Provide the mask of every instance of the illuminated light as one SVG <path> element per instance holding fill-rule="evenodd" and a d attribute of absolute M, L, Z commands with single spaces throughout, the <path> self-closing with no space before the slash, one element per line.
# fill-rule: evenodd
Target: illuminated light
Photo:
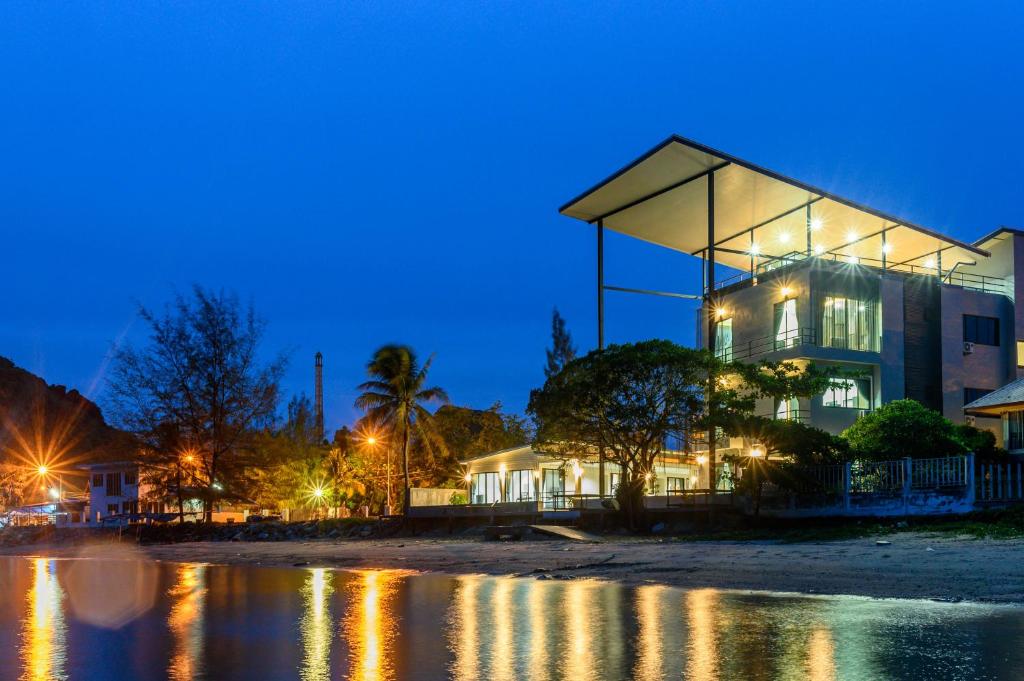
<path fill-rule="evenodd" d="M 47 466 L 43 465 L 40 465 L 37 470 L 37 472 L 40 476 L 44 476 L 47 474 L 48 470 Z"/>
<path fill-rule="evenodd" d="M 60 494 L 59 490 L 55 488 L 51 488 L 49 491 L 49 495 L 54 499 L 58 499 L 60 498 Z"/>
<path fill-rule="evenodd" d="M 856 232 L 850 231 L 846 233 L 846 241 L 849 242 L 853 242 L 857 240 L 858 236 Z"/>
<path fill-rule="evenodd" d="M 780 242 L 784 244 L 789 243 L 791 239 L 791 235 L 787 232 L 781 232 L 778 237 Z"/>
<path fill-rule="evenodd" d="M 303 587 L 304 612 L 300 629 L 304 654 L 300 671 L 300 679 L 330 679 L 330 652 L 333 635 L 333 628 L 327 601 L 333 591 L 332 582 L 332 575 L 323 568 L 314 568 Z"/>
<path fill-rule="evenodd" d="M 824 248 L 820 244 L 815 246 L 814 247 L 814 252 L 816 255 L 820 255 L 824 252 Z"/>
<path fill-rule="evenodd" d="M 716 317 L 720 318 L 724 317 L 727 313 L 727 310 L 723 307 L 718 307 L 715 311 Z"/>
<path fill-rule="evenodd" d="M 935 268 L 936 262 L 934 258 L 930 258 L 925 261 L 924 266 L 927 268 Z"/>
<path fill-rule="evenodd" d="M 367 444 L 372 445 L 370 446 L 376 445 L 377 441 L 376 437 L 372 436 L 371 436 L 366 439 Z"/>
<path fill-rule="evenodd" d="M 464 477 L 464 480 L 467 482 L 471 482 L 472 480 L 472 476 L 470 473 L 466 473 Z"/>
<path fill-rule="evenodd" d="M 703 454 L 696 456 L 696 460 L 699 465 L 706 465 L 708 462 L 708 456 Z"/>
<path fill-rule="evenodd" d="M 781 295 L 785 298 L 787 298 L 791 296 L 793 292 L 792 288 L 788 286 L 783 286 L 780 290 Z"/>
<path fill-rule="evenodd" d="M 810 226 L 811 224 L 811 229 L 816 231 L 821 229 L 822 225 L 822 220 L 819 218 L 815 218 L 811 220 Z"/>
<path fill-rule="evenodd" d="M 205 565 L 182 565 L 178 571 L 178 580 L 167 594 L 174 600 L 168 619 L 168 626 L 174 638 L 174 651 L 167 670 L 168 678 L 174 681 L 184 681 L 201 677 L 204 642 L 203 629 L 206 596 L 205 579 Z"/>
<path fill-rule="evenodd" d="M 28 611 L 23 621 L 20 650 L 24 672 L 22 679 L 44 679 L 65 678 L 67 660 L 66 639 L 66 630 L 63 601 L 64 593 L 57 578 L 53 562 L 46 559 L 35 559 L 33 567 L 34 574 L 33 587 L 28 594 Z"/>
<path fill-rule="evenodd" d="M 695 475 L 691 475 L 690 480 L 690 482 L 692 486 L 696 486 L 698 482 L 698 477 Z"/>
<path fill-rule="evenodd" d="M 219 491 L 223 490 L 223 485 L 219 482 L 214 482 L 211 486 L 213 487 L 212 488 L 217 490 Z"/>
<path fill-rule="evenodd" d="M 749 254 L 757 256 L 760 252 L 760 248 L 758 244 L 754 243 L 750 245 Z"/>
<path fill-rule="evenodd" d="M 505 476 L 507 472 L 507 465 L 503 463 L 499 465 L 499 469 L 500 475 Z"/>
<path fill-rule="evenodd" d="M 857 264 L 861 263 L 859 258 L 855 256 L 851 256 L 848 261 L 852 264 Z"/>
<path fill-rule="evenodd" d="M 313 490 L 313 495 L 317 498 L 321 498 L 324 496 L 324 492 L 323 488 L 317 488 Z"/>
<path fill-rule="evenodd" d="M 644 476 L 645 481 L 649 481 L 651 479 L 652 475 L 650 472 L 646 472 Z"/>
<path fill-rule="evenodd" d="M 574 458 L 571 462 L 571 466 L 573 471 L 574 476 L 578 481 L 583 475 L 583 470 L 581 465 L 579 461 Z"/>
<path fill-rule="evenodd" d="M 754 458 L 759 458 L 764 456 L 764 451 L 760 445 L 753 445 L 750 451 L 750 456 Z"/>
<path fill-rule="evenodd" d="M 892 251 L 892 245 L 888 243 L 884 243 L 882 247 L 882 253 L 886 254 L 890 254 Z"/>

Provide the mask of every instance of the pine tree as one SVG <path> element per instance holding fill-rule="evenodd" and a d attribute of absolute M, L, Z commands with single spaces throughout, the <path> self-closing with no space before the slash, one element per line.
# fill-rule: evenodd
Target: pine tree
<path fill-rule="evenodd" d="M 567 330 L 565 321 L 555 307 L 552 316 L 552 348 L 546 350 L 546 359 L 545 376 L 549 378 L 561 371 L 563 367 L 576 358 L 576 349 L 573 345 L 571 337 Z"/>

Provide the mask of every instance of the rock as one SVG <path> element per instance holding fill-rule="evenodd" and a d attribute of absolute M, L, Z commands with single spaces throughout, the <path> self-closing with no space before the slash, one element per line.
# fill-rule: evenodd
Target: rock
<path fill-rule="evenodd" d="M 886 540 L 876 540 L 875 545 L 878 546 L 887 546 L 891 545 L 891 542 Z"/>
<path fill-rule="evenodd" d="M 659 534 L 664 532 L 666 530 L 666 526 L 664 522 L 659 522 L 651 527 L 651 532 L 655 534 Z"/>
<path fill-rule="evenodd" d="M 904 528 L 908 527 L 908 522 L 906 521 L 900 521 L 896 523 L 895 527 L 900 528 Z"/>

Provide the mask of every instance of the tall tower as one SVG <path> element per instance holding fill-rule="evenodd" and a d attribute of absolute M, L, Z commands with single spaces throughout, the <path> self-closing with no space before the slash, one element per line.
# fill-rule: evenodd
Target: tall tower
<path fill-rule="evenodd" d="M 324 421 L 323 398 L 323 357 L 322 353 L 318 351 L 315 356 L 315 412 L 317 441 L 322 442 L 324 438 Z"/>

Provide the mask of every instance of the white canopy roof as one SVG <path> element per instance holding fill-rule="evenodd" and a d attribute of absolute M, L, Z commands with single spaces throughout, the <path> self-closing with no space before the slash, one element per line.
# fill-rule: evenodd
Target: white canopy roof
<path fill-rule="evenodd" d="M 883 234 L 888 268 L 922 271 L 936 267 L 939 252 L 943 271 L 990 255 L 985 250 L 891 216 L 689 140 L 674 135 L 633 162 L 560 208 L 562 214 L 592 223 L 600 222 L 611 230 L 696 256 L 708 247 L 708 174 L 714 172 L 716 262 L 738 269 L 748 269 L 752 251 L 760 260 L 806 252 L 807 210 L 810 206 L 813 253 L 845 262 L 882 262 Z"/>

